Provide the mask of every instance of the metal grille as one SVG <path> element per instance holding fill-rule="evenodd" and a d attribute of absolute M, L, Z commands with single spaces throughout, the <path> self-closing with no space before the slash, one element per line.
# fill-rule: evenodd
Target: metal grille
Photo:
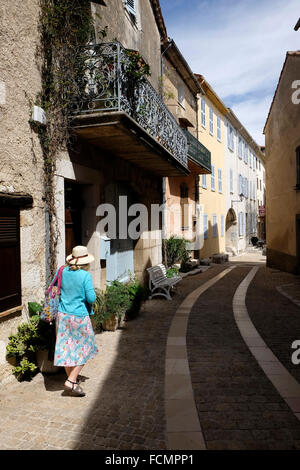
<path fill-rule="evenodd" d="M 172 154 L 174 158 L 187 168 L 187 138 L 175 119 L 153 87 L 145 78 L 137 83 L 128 80 L 128 71 L 131 65 L 127 52 L 119 42 L 114 43 L 94 44 L 82 48 L 77 63 L 83 64 L 83 69 L 76 83 L 76 94 L 73 101 L 73 114 L 83 114 L 96 112 L 119 111 L 124 111 L 131 117 Z"/>

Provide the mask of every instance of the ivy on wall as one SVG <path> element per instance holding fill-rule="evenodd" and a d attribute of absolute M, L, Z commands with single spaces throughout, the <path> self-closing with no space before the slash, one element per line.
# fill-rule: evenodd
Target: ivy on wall
<path fill-rule="evenodd" d="M 77 92 L 76 86 L 78 76 L 82 73 L 84 58 L 79 52 L 94 36 L 94 27 L 89 0 L 40 0 L 40 17 L 39 21 L 40 43 L 37 51 L 37 55 L 41 64 L 41 72 L 42 84 L 41 91 L 36 99 L 36 103 L 43 108 L 46 114 L 46 126 L 37 126 L 32 123 L 38 132 L 43 153 L 44 161 L 44 183 L 46 207 L 49 215 L 49 264 L 50 276 L 54 275 L 57 265 L 56 252 L 59 236 L 59 232 L 56 213 L 54 176 L 59 152 L 66 149 L 70 143 L 70 108 L 73 97 Z"/>

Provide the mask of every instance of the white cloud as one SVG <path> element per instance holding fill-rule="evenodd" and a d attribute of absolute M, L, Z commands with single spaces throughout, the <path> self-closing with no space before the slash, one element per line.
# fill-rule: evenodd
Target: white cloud
<path fill-rule="evenodd" d="M 199 8 L 194 10 L 192 15 L 190 9 L 181 16 L 170 16 L 170 23 L 165 16 L 168 33 L 175 41 L 194 72 L 202 74 L 228 106 L 232 107 L 234 111 L 253 137 L 261 144 L 263 139 L 262 132 L 269 108 L 286 54 L 287 50 L 296 50 L 300 48 L 300 33 L 295 32 L 293 28 L 299 16 L 299 0 L 239 0 L 239 2 L 228 0 L 215 0 L 208 3 L 200 1 L 196 4 Z"/>

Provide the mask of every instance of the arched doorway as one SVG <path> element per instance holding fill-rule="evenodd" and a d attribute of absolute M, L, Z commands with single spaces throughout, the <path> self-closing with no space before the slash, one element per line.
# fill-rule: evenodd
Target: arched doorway
<path fill-rule="evenodd" d="M 237 254 L 238 250 L 237 246 L 238 242 L 237 223 L 237 217 L 235 212 L 234 209 L 230 208 L 227 213 L 226 218 L 226 236 L 225 240 L 226 246 L 226 251 L 235 255 Z"/>

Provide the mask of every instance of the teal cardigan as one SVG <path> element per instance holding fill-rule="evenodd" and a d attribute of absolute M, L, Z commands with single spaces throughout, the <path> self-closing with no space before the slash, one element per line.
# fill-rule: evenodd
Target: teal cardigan
<path fill-rule="evenodd" d="M 93 286 L 92 277 L 90 273 L 84 270 L 72 270 L 67 267 L 63 270 L 59 305 L 57 310 L 60 312 L 77 316 L 85 316 L 94 314 L 90 305 L 96 300 L 96 294 Z"/>

